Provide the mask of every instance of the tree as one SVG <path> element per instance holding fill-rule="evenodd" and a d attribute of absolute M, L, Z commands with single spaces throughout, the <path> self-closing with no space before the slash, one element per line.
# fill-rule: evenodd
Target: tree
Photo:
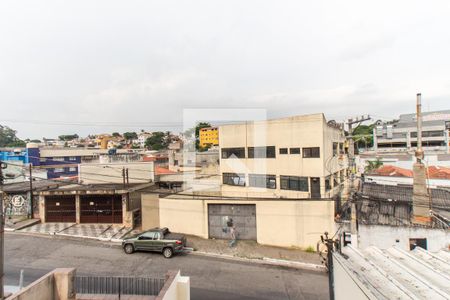
<path fill-rule="evenodd" d="M 168 142 L 167 135 L 163 132 L 154 132 L 145 142 L 145 146 L 150 149 L 153 150 L 159 150 L 167 148 Z"/>
<path fill-rule="evenodd" d="M 135 132 L 125 132 L 123 135 L 124 139 L 129 140 L 133 140 L 138 138 L 137 133 Z"/>
<path fill-rule="evenodd" d="M 116 132 L 113 132 L 112 135 L 114 137 L 121 137 L 120 133 Z"/>
<path fill-rule="evenodd" d="M 41 143 L 41 140 L 37 139 L 34 139 L 29 141 L 32 143 Z"/>
<path fill-rule="evenodd" d="M 79 138 L 78 134 L 72 134 L 70 135 L 61 135 L 57 138 L 59 138 L 59 140 L 64 141 L 69 141 Z"/>
<path fill-rule="evenodd" d="M 17 132 L 9 127 L 0 125 L 0 147 L 25 147 L 26 143 L 18 138 L 16 135 Z"/>
<path fill-rule="evenodd" d="M 355 142 L 357 148 L 365 148 L 372 147 L 373 145 L 373 129 L 375 128 L 376 124 L 375 122 L 374 124 L 368 125 L 360 125 L 355 128 L 352 135 Z"/>
<path fill-rule="evenodd" d="M 370 172 L 379 168 L 382 166 L 383 166 L 383 162 L 379 159 L 381 158 L 378 158 L 374 161 L 367 161 L 367 163 L 365 167 L 365 171 L 366 173 L 370 173 Z"/>

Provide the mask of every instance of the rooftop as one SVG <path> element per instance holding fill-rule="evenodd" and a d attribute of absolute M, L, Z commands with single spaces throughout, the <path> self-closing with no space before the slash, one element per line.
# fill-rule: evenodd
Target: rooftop
<path fill-rule="evenodd" d="M 409 252 L 393 247 L 385 250 L 381 250 L 375 247 L 370 247 L 364 250 L 359 250 L 350 246 L 342 247 L 343 256 L 336 252 L 332 255 L 336 263 L 343 267 L 346 272 L 354 281 L 359 288 L 364 291 L 368 299 L 450 299 L 450 252 L 443 250 L 437 253 L 432 253 L 417 247 L 413 250 Z"/>
<path fill-rule="evenodd" d="M 399 177 L 413 177 L 413 170 L 406 169 L 391 165 L 383 165 L 383 166 L 371 172 L 370 175 L 384 176 Z M 429 179 L 450 179 L 450 168 L 441 166 L 431 166 L 427 168 L 427 174 Z"/>

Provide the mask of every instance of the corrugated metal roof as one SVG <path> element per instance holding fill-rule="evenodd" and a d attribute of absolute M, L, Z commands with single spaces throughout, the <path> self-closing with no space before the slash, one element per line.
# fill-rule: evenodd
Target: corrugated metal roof
<path fill-rule="evenodd" d="M 384 250 L 374 247 L 370 247 L 364 250 L 360 250 L 347 245 L 341 250 L 347 257 L 342 256 L 337 252 L 333 254 L 334 259 L 349 271 L 349 273 L 356 282 L 367 288 L 374 298 L 379 299 L 450 299 L 450 255 L 448 251 L 441 251 L 437 253 L 431 253 L 418 247 L 410 252 L 405 251 L 395 247 Z"/>

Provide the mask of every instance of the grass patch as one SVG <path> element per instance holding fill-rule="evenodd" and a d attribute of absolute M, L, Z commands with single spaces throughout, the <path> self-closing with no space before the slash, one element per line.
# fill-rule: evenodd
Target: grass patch
<path fill-rule="evenodd" d="M 310 246 L 309 246 L 304 250 L 308 253 L 315 253 L 316 251 L 314 247 Z"/>

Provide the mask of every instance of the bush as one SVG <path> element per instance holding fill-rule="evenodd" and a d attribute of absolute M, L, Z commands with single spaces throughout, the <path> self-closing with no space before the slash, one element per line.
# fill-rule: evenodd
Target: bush
<path fill-rule="evenodd" d="M 311 253 L 315 253 L 316 251 L 314 247 L 310 246 L 308 246 L 305 250 L 306 252 Z"/>

